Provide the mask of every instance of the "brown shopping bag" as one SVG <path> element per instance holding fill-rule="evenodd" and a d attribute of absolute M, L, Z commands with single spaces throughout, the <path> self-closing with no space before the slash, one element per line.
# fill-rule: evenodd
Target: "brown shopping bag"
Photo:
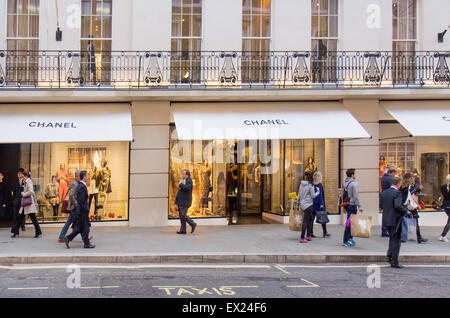
<path fill-rule="evenodd" d="M 291 202 L 291 207 L 289 215 L 289 229 L 292 231 L 301 231 L 303 222 L 304 214 L 299 205 L 294 201 Z"/>
<path fill-rule="evenodd" d="M 355 237 L 368 238 L 370 238 L 371 234 L 372 221 L 372 217 L 370 216 L 358 214 L 352 214 L 351 217 L 351 235 Z"/>

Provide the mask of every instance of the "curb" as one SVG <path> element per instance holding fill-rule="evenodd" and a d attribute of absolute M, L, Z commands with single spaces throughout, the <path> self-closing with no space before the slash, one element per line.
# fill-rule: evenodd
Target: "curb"
<path fill-rule="evenodd" d="M 308 254 L 289 254 L 285 255 L 277 254 L 228 254 L 224 255 L 216 254 L 209 254 L 205 255 L 111 255 L 71 256 L 10 256 L 0 257 L 0 264 L 35 264 L 58 263 L 166 263 L 255 263 L 334 263 L 373 263 L 386 262 L 386 257 L 384 254 L 362 255 L 330 255 Z M 400 255 L 399 261 L 403 263 L 450 263 L 450 255 L 416 255 L 408 254 L 406 255 Z"/>

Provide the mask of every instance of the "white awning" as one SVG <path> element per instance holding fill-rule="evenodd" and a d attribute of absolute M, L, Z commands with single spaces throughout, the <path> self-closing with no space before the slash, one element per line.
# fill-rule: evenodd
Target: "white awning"
<path fill-rule="evenodd" d="M 132 141 L 131 111 L 129 104 L 6 104 L 0 106 L 0 143 L 34 143 L 57 142 L 90 142 L 113 141 Z"/>
<path fill-rule="evenodd" d="M 430 101 L 421 102 L 413 101 L 411 102 L 383 102 L 382 104 L 389 113 L 406 129 L 414 136 L 450 136 L 450 102 Z"/>
<path fill-rule="evenodd" d="M 370 136 L 353 116 L 338 102 L 307 102 L 289 103 L 285 102 L 275 103 L 266 102 L 262 103 L 238 103 L 172 103 L 172 109 L 179 140 L 224 140 L 287 139 L 314 139 L 337 138 L 366 138 Z"/>

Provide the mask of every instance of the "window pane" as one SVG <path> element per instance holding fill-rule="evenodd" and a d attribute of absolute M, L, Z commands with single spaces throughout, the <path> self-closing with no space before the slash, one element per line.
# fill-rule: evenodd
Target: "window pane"
<path fill-rule="evenodd" d="M 202 13 L 201 0 L 194 0 L 193 3 L 193 13 L 196 14 L 200 14 Z"/>
<path fill-rule="evenodd" d="M 28 35 L 28 16 L 26 15 L 19 15 L 18 18 L 18 36 L 21 37 L 27 37 Z"/>
<path fill-rule="evenodd" d="M 332 37 L 337 37 L 338 31 L 338 17 L 336 16 L 330 16 L 329 19 L 329 36 Z"/>
<path fill-rule="evenodd" d="M 253 15 L 252 18 L 252 27 L 251 36 L 256 37 L 262 36 L 261 35 L 261 16 L 259 15 Z"/>
<path fill-rule="evenodd" d="M 328 0 L 320 0 L 320 8 L 319 13 L 322 15 L 327 15 L 328 13 Z"/>
<path fill-rule="evenodd" d="M 172 0 L 172 14 L 180 14 L 181 12 L 181 0 Z"/>
<path fill-rule="evenodd" d="M 8 0 L 8 13 L 17 13 L 17 1 L 19 0 Z"/>
<path fill-rule="evenodd" d="M 394 18 L 393 18 L 392 22 L 393 38 L 394 39 L 398 39 L 398 26 L 397 28 L 398 23 L 398 19 Z"/>
<path fill-rule="evenodd" d="M 319 23 L 318 25 L 319 17 L 317 16 L 312 16 L 311 21 L 311 36 L 314 37 L 318 37 L 319 35 Z"/>
<path fill-rule="evenodd" d="M 407 0 L 400 0 L 398 3 L 398 13 L 400 17 L 406 17 L 407 15 Z"/>
<path fill-rule="evenodd" d="M 105 0 L 103 1 L 102 14 L 105 15 L 112 15 L 112 4 L 111 0 Z"/>
<path fill-rule="evenodd" d="M 181 15 L 173 15 L 172 18 L 172 36 L 181 36 Z"/>
<path fill-rule="evenodd" d="M 91 17 L 87 16 L 82 16 L 81 19 L 81 36 L 82 38 L 86 38 L 90 35 L 92 34 L 90 28 L 90 23 Z"/>
<path fill-rule="evenodd" d="M 111 33 L 112 27 L 112 21 L 111 23 L 112 17 L 110 16 L 105 16 L 102 18 L 102 22 L 103 38 L 109 38 L 113 35 Z"/>
<path fill-rule="evenodd" d="M 194 15 L 193 17 L 192 36 L 201 36 L 201 24 L 202 22 L 201 15 Z"/>
<path fill-rule="evenodd" d="M 244 37 L 248 37 L 251 36 L 251 16 L 249 15 L 243 15 L 243 30 L 242 32 Z"/>
<path fill-rule="evenodd" d="M 311 0 L 311 9 L 312 15 L 316 15 L 319 14 L 319 8 L 320 4 L 319 0 Z"/>
<path fill-rule="evenodd" d="M 409 0 L 408 9 L 408 17 L 413 18 L 417 17 L 416 16 L 416 1 L 414 0 Z"/>
<path fill-rule="evenodd" d="M 7 32 L 7 36 L 10 37 L 17 37 L 17 16 L 15 15 L 8 15 L 7 20 L 8 18 Z"/>
<path fill-rule="evenodd" d="M 28 8 L 29 14 L 39 14 L 39 0 L 29 0 Z"/>
<path fill-rule="evenodd" d="M 190 36 L 191 34 L 191 17 L 189 16 L 183 16 L 182 21 L 182 36 Z"/>
<path fill-rule="evenodd" d="M 405 19 L 398 19 L 398 39 L 407 39 L 407 20 Z"/>
<path fill-rule="evenodd" d="M 320 31 L 319 36 L 323 37 L 327 37 L 328 35 L 328 17 L 326 16 L 320 16 Z"/>
<path fill-rule="evenodd" d="M 338 13 L 338 1 L 336 0 L 330 0 L 329 14 L 332 15 L 337 15 Z"/>
<path fill-rule="evenodd" d="M 81 5 L 81 14 L 84 15 L 88 15 L 92 14 L 91 1 L 92 0 L 82 0 Z"/>
<path fill-rule="evenodd" d="M 93 22 L 92 29 L 92 33 L 95 38 L 101 38 L 101 17 L 99 16 L 94 16 L 92 19 L 92 24 Z"/>
<path fill-rule="evenodd" d="M 183 15 L 188 15 L 192 13 L 192 1 L 188 0 L 183 0 L 183 4 L 182 11 Z"/>
<path fill-rule="evenodd" d="M 261 0 L 253 0 L 252 3 L 252 14 L 261 14 Z"/>
<path fill-rule="evenodd" d="M 269 0 L 262 0 L 262 14 L 270 15 L 271 11 L 270 9 L 271 1 Z"/>
<path fill-rule="evenodd" d="M 27 14 L 28 12 L 28 1 L 26 0 L 20 0 L 19 2 L 18 0 L 17 13 Z"/>
<path fill-rule="evenodd" d="M 398 17 L 398 5 L 397 1 L 393 1 L 392 8 L 392 14 L 394 18 L 397 17 Z"/>
<path fill-rule="evenodd" d="M 39 16 L 37 15 L 33 15 L 35 16 L 30 16 L 30 32 L 29 36 L 34 37 L 38 37 L 39 35 Z"/>
<path fill-rule="evenodd" d="M 251 6 L 252 0 L 243 0 L 243 14 L 251 14 Z"/>
<path fill-rule="evenodd" d="M 270 23 L 270 16 L 265 15 L 263 16 L 262 17 L 262 34 L 260 34 L 264 37 L 270 37 L 271 32 Z"/>
<path fill-rule="evenodd" d="M 408 19 L 408 39 L 416 39 L 416 19 Z"/>

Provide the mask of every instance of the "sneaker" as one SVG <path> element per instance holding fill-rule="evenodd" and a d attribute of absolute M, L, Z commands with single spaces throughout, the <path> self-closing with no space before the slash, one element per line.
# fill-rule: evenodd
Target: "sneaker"
<path fill-rule="evenodd" d="M 352 244 L 352 246 L 355 246 L 356 244 L 356 242 L 352 239 L 351 238 L 348 242 Z"/>
<path fill-rule="evenodd" d="M 308 241 L 312 241 L 312 237 L 311 236 L 309 237 L 304 238 Z"/>
<path fill-rule="evenodd" d="M 450 241 L 446 238 L 448 237 L 442 236 L 439 238 L 439 242 L 440 241 L 448 243 Z"/>
<path fill-rule="evenodd" d="M 306 243 L 309 241 L 305 239 L 300 239 L 300 241 L 298 242 L 302 243 Z"/>
<path fill-rule="evenodd" d="M 350 242 L 345 242 L 341 245 L 344 246 L 349 247 L 353 246 L 353 244 L 352 246 Z"/>

